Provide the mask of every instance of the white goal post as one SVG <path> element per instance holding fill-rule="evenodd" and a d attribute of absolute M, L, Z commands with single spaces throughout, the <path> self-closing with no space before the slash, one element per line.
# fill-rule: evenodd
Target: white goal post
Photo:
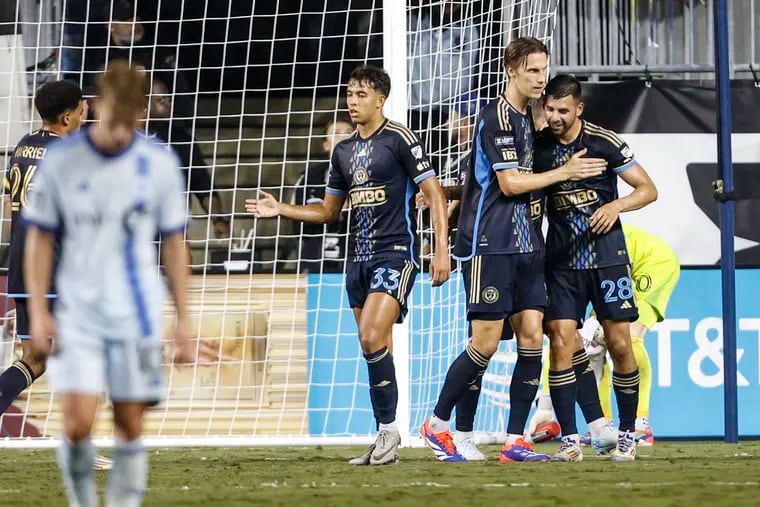
<path fill-rule="evenodd" d="M 345 256 L 345 229 L 307 229 L 286 220 L 256 220 L 244 212 L 243 201 L 263 188 L 286 200 L 311 199 L 323 184 L 308 171 L 325 170 L 325 124 L 341 120 L 348 72 L 365 61 L 383 66 L 391 75 L 392 89 L 384 114 L 419 131 L 443 180 L 445 160 L 463 155 L 465 148 L 451 144 L 448 116 L 463 95 L 478 104 L 496 97 L 505 84 L 501 64 L 504 46 L 514 37 L 530 35 L 550 44 L 559 0 L 390 0 L 202 2 L 197 10 L 186 2 L 131 0 L 132 13 L 112 8 L 122 0 L 40 0 L 38 11 L 16 7 L 13 20 L 0 20 L 0 33 L 12 23 L 28 36 L 8 38 L 10 48 L 23 56 L 0 65 L 0 83 L 30 83 L 23 93 L 0 86 L 0 123 L 10 150 L 22 134 L 40 126 L 32 116 L 34 89 L 53 76 L 77 80 L 90 95 L 94 78 L 109 58 L 125 56 L 146 67 L 153 80 L 146 130 L 186 156 L 191 227 L 187 239 L 192 251 L 191 312 L 197 335 L 198 361 L 185 367 L 165 363 L 166 399 L 146 417 L 145 441 L 148 446 L 254 446 L 357 445 L 372 442 L 375 432 L 366 373 L 340 270 L 335 268 Z M 449 364 L 461 351 L 467 339 L 463 287 L 458 271 L 444 287 L 432 288 L 424 272 L 416 280 L 407 321 L 394 327 L 394 357 L 400 389 L 398 419 L 405 445 L 417 445 L 416 431 L 434 406 Z M 43 374 L 0 419 L 0 447 L 55 447 L 62 428 L 59 406 Z M 486 373 L 476 427 L 482 441 L 498 441 L 506 426 L 509 377 L 516 356 L 511 344 L 505 342 Z M 21 350 L 13 332 L 13 305 L 0 281 L 0 371 L 9 365 Z M 96 445 L 112 445 L 110 408 L 105 394 L 94 432 Z M 7 255 L 8 210 L 3 210 L 0 259 Z M 418 230 L 422 245 L 430 235 L 429 219 L 420 213 Z M 319 254 L 315 259 L 306 247 L 317 241 Z M 167 304 L 167 331 L 172 312 Z"/>

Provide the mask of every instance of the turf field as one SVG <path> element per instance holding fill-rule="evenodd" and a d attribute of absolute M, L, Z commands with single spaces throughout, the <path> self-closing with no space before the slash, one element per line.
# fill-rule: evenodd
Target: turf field
<path fill-rule="evenodd" d="M 151 449 L 151 475 L 144 505 L 155 506 L 350 506 L 494 506 L 505 505 L 530 506 L 562 505 L 575 506 L 673 506 L 760 505 L 760 441 L 733 446 L 720 443 L 692 443 L 676 442 L 640 450 L 641 459 L 634 463 L 614 463 L 591 456 L 589 448 L 584 463 L 501 464 L 495 459 L 485 463 L 449 464 L 435 462 L 427 449 L 402 449 L 402 462 L 396 466 L 355 468 L 346 464 L 346 459 L 361 453 L 363 448 Z M 53 451 L 0 450 L 0 506 L 66 506 Z M 97 472 L 101 490 L 107 473 Z M 556 445 L 538 446 L 545 452 L 556 450 Z M 485 448 L 489 455 L 497 456 L 498 447 Z"/>

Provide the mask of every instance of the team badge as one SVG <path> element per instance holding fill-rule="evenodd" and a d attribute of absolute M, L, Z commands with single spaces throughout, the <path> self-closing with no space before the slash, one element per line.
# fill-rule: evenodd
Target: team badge
<path fill-rule="evenodd" d="M 411 152 L 415 159 L 422 159 L 423 156 L 422 147 L 418 145 L 411 148 Z"/>
<path fill-rule="evenodd" d="M 626 158 L 632 158 L 633 154 L 630 149 L 627 145 L 623 144 L 621 148 L 621 154 Z"/>
<path fill-rule="evenodd" d="M 366 169 L 364 168 L 358 168 L 353 174 L 353 178 L 354 184 L 362 184 L 368 181 L 368 174 Z"/>
<path fill-rule="evenodd" d="M 487 286 L 489 287 L 484 288 L 482 292 L 482 297 L 484 302 L 488 304 L 495 303 L 499 298 L 499 290 L 492 286 Z"/>

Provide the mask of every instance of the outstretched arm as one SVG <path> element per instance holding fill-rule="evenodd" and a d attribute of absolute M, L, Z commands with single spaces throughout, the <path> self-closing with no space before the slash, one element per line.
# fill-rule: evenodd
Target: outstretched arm
<path fill-rule="evenodd" d="M 259 191 L 259 199 L 247 199 L 245 203 L 246 211 L 252 213 L 259 218 L 268 218 L 280 216 L 303 222 L 314 223 L 332 223 L 338 219 L 345 201 L 345 196 L 327 192 L 324 201 L 320 203 L 305 205 L 296 205 L 280 202 L 267 192 Z"/>

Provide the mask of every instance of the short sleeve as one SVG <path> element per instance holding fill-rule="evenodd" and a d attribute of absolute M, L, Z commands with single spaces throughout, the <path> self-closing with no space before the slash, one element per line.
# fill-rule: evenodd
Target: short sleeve
<path fill-rule="evenodd" d="M 186 200 L 184 196 L 183 181 L 177 157 L 171 157 L 171 163 L 166 165 L 162 172 L 162 187 L 163 191 L 158 195 L 159 201 L 157 222 L 160 234 L 166 236 L 178 233 L 184 233 L 188 224 L 187 217 Z"/>
<path fill-rule="evenodd" d="M 491 166 L 492 170 L 496 172 L 509 169 L 517 169 L 519 165 L 517 151 L 514 137 L 514 133 L 510 130 L 501 129 L 496 125 L 486 119 L 481 119 L 479 126 L 479 130 L 478 149 L 483 152 Z"/>
<path fill-rule="evenodd" d="M 608 164 L 608 169 L 617 174 L 621 173 L 637 164 L 636 163 L 633 152 L 625 142 L 616 135 L 611 132 L 605 137 L 601 138 L 603 146 L 602 150 L 605 158 Z"/>
<path fill-rule="evenodd" d="M 407 131 L 408 136 L 399 136 L 399 146 L 401 162 L 412 180 L 418 185 L 427 178 L 437 176 L 428 159 L 424 149 L 419 140 L 411 131 Z"/>
<path fill-rule="evenodd" d="M 27 204 L 22 211 L 22 219 L 26 224 L 36 226 L 48 232 L 57 232 L 61 224 L 61 204 L 59 183 L 54 174 L 62 165 L 55 153 L 49 152 L 46 157 L 39 165 L 34 177 L 34 184 L 30 188 Z"/>
<path fill-rule="evenodd" d="M 334 149 L 331 159 L 329 171 L 328 183 L 325 192 L 329 194 L 340 196 L 347 196 L 349 189 L 349 184 L 344 175 L 340 166 L 338 149 Z"/>

